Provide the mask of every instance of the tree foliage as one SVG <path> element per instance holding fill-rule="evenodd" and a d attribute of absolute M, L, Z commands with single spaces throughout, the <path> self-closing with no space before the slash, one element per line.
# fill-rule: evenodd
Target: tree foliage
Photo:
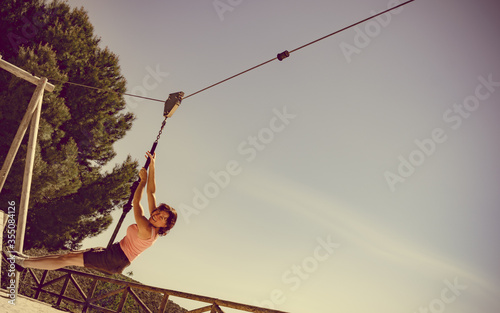
<path fill-rule="evenodd" d="M 131 127 L 135 115 L 125 112 L 124 94 L 126 81 L 120 72 L 118 57 L 107 48 L 102 48 L 86 13 L 83 8 L 72 9 L 64 2 L 3 0 L 0 9 L 0 28 L 5 35 L 0 37 L 0 48 L 3 59 L 39 77 L 47 77 L 56 87 L 53 93 L 44 92 L 25 240 L 24 248 L 43 247 L 52 250 L 63 247 L 75 249 L 79 247 L 82 240 L 99 234 L 111 224 L 110 213 L 128 198 L 130 184 L 137 174 L 137 162 L 128 157 L 122 164 L 118 164 L 108 173 L 103 168 L 116 156 L 112 143 L 122 138 Z M 34 85 L 0 69 L 0 163 L 3 164 L 9 148 L 35 88 Z M 5 210 L 8 201 L 14 201 L 19 204 L 26 151 L 27 135 L 19 151 L 0 196 L 1 207 Z M 105 92 L 64 83 L 68 81 L 113 91 Z"/>

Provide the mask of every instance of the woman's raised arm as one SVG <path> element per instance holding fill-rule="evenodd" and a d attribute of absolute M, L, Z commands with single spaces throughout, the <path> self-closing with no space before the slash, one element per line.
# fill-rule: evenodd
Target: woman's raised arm
<path fill-rule="evenodd" d="M 146 185 L 147 177 L 147 172 L 145 168 L 141 168 L 139 175 L 141 180 L 134 194 L 133 202 L 133 206 L 134 216 L 139 229 L 139 237 L 143 239 L 148 239 L 150 236 L 150 225 L 149 220 L 145 217 L 144 213 L 144 209 L 140 203 L 144 189 Z"/>
<path fill-rule="evenodd" d="M 150 214 L 156 209 L 156 198 L 155 194 L 156 190 L 155 173 L 155 161 L 156 153 L 152 155 L 151 154 L 150 152 L 146 152 L 146 158 L 150 157 L 149 172 L 147 184 L 147 191 L 148 203 Z"/>

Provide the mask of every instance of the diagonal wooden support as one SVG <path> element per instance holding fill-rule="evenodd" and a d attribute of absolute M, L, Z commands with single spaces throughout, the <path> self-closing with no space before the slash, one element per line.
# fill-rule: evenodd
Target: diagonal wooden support
<path fill-rule="evenodd" d="M 159 310 L 158 312 L 160 313 L 164 313 L 168 304 L 169 295 L 166 293 L 164 293 L 163 296 L 162 301 L 160 305 Z"/>
<path fill-rule="evenodd" d="M 211 310 L 212 313 L 224 313 L 220 307 L 215 303 L 213 303 Z"/>
<path fill-rule="evenodd" d="M 207 312 L 212 310 L 213 305 L 208 305 L 210 306 L 207 306 L 200 308 L 188 311 L 187 313 L 202 313 Z"/>
<path fill-rule="evenodd" d="M 23 252 L 24 239 L 31 186 L 32 178 L 32 173 L 34 165 L 40 116 L 44 89 L 47 83 L 47 78 L 42 78 L 36 88 L 29 105 L 28 110 L 24 116 L 13 143 L 10 148 L 8 156 L 2 168 L 0 191 L 3 186 L 4 182 L 16 155 L 29 123 L 30 123 L 30 130 L 23 179 L 23 183 L 17 224 L 15 246 L 16 251 Z M 15 288 L 16 294 L 18 290 L 20 274 L 16 272 Z M 33 107 L 33 111 L 29 110 Z"/>
<path fill-rule="evenodd" d="M 46 78 L 42 78 L 39 85 L 38 84 L 33 94 L 27 109 L 8 152 L 8 153 L 1 170 L 0 171 L 0 193 L 3 188 L 4 184 L 14 160 L 23 139 L 27 129 L 31 121 L 36 109 L 41 106 L 44 90 L 47 80 Z"/>
<path fill-rule="evenodd" d="M 40 92 L 36 101 L 35 110 L 31 119 L 30 129 L 24 173 L 22 190 L 20 202 L 18 220 L 16 234 L 16 251 L 23 252 L 24 239 L 28 208 L 30 191 L 31 189 L 32 175 L 34 164 L 38 133 L 42 102 L 44 88 L 47 82 L 47 78 L 42 78 L 40 83 L 36 89 L 40 88 Z"/>

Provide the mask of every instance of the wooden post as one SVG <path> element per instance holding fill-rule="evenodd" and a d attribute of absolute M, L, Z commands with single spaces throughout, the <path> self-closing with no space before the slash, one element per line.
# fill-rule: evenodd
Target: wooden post
<path fill-rule="evenodd" d="M 33 94 L 29 104 L 26 112 L 22 120 L 17 132 L 11 145 L 4 163 L 0 172 L 0 193 L 3 188 L 5 182 L 11 167 L 17 153 L 30 122 L 39 102 L 41 107 L 41 100 L 43 96 L 44 87 L 45 87 L 47 79 L 45 79 L 45 83 L 40 83 L 35 90 Z"/>
<path fill-rule="evenodd" d="M 168 304 L 168 300 L 169 296 L 167 293 L 164 293 L 161 304 L 160 303 L 159 311 L 157 312 L 161 313 L 164 313 Z"/>
<path fill-rule="evenodd" d="M 8 219 L 8 215 L 2 211 L 0 209 L 0 245 L 2 245 L 3 241 L 3 234 L 4 228 Z M 2 259 L 4 258 L 0 258 L 0 281 L 1 279 L 1 271 Z M 4 222 L 5 220 L 5 224 Z"/>
<path fill-rule="evenodd" d="M 32 173 L 34 165 L 39 123 L 41 112 L 43 93 L 45 86 L 47 82 L 47 78 L 42 78 L 35 91 L 40 90 L 35 100 L 35 111 L 31 119 L 29 139 L 28 143 L 24 174 L 23 179 L 23 183 L 19 209 L 18 221 L 17 224 L 16 237 L 15 250 L 21 252 L 23 251 L 26 224 L 32 178 Z M 18 290 L 20 274 L 16 271 L 16 295 Z"/>
<path fill-rule="evenodd" d="M 22 69 L 3 60 L 0 54 L 0 67 L 18 77 L 36 85 L 37 85 L 24 116 L 8 152 L 7 156 L 0 171 L 0 193 L 3 188 L 5 182 L 16 155 L 29 124 L 31 123 L 29 140 L 28 144 L 20 205 L 16 233 L 15 250 L 22 252 L 25 232 L 29 199 L 34 162 L 41 109 L 44 90 L 52 92 L 56 86 L 49 84 L 47 78 L 39 78 Z M 19 273 L 16 271 L 16 281 L 15 292 L 17 295 L 19 284 Z"/>

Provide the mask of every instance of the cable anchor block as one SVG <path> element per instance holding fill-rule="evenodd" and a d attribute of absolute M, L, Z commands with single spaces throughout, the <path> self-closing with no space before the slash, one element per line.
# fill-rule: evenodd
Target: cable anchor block
<path fill-rule="evenodd" d="M 180 91 L 182 92 L 172 93 L 170 94 L 164 105 L 164 117 L 168 118 L 172 116 L 179 106 L 184 96 L 184 92 Z"/>

